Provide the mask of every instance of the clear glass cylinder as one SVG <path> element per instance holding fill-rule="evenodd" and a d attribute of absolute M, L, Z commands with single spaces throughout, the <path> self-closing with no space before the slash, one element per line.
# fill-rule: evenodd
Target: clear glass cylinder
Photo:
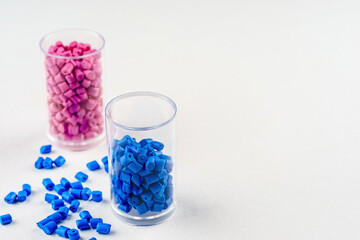
<path fill-rule="evenodd" d="M 153 225 L 162 222 L 172 215 L 175 210 L 176 201 L 175 190 L 175 165 L 176 161 L 175 154 L 175 118 L 177 110 L 175 103 L 167 97 L 156 93 L 146 92 L 134 92 L 118 96 L 109 102 L 105 109 L 108 150 L 110 167 L 109 172 L 111 184 L 111 206 L 116 215 L 127 223 L 135 225 Z"/>
<path fill-rule="evenodd" d="M 80 29 L 66 29 L 50 33 L 44 36 L 40 41 L 40 48 L 43 54 L 47 95 L 47 101 L 49 117 L 48 136 L 56 145 L 73 150 L 84 150 L 97 144 L 105 137 L 104 124 L 103 101 L 103 52 L 105 41 L 101 35 L 93 31 Z"/>

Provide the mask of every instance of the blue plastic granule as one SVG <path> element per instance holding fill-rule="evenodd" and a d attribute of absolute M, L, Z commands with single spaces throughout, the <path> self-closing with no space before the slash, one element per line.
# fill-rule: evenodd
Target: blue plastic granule
<path fill-rule="evenodd" d="M 87 175 L 84 173 L 80 171 L 81 172 L 78 172 L 75 176 L 76 180 L 77 179 L 81 182 L 86 182 L 88 179 L 88 175 Z"/>
<path fill-rule="evenodd" d="M 24 192 L 25 190 L 27 194 L 27 196 L 31 195 L 32 190 L 31 192 L 31 186 L 28 184 L 23 184 L 22 189 L 23 187 Z"/>
<path fill-rule="evenodd" d="M 47 218 L 50 219 L 50 220 L 56 222 L 54 223 L 59 223 L 62 219 L 63 218 L 61 214 L 62 213 L 56 212 L 54 212 L 54 213 L 48 216 Z"/>
<path fill-rule="evenodd" d="M 96 160 L 92 161 L 86 164 L 88 165 L 86 165 L 87 167 L 90 171 L 94 171 L 101 168 L 100 167 L 100 166 Z"/>
<path fill-rule="evenodd" d="M 76 240 L 80 239 L 80 235 L 78 230 L 74 229 L 71 229 L 67 231 L 68 237 L 70 240 Z"/>
<path fill-rule="evenodd" d="M 22 190 L 18 192 L 18 195 L 17 199 L 19 202 L 23 202 L 26 201 L 27 197 L 27 192 L 23 190 Z"/>
<path fill-rule="evenodd" d="M 75 198 L 71 193 L 67 192 L 63 192 L 62 195 L 62 199 L 68 203 L 72 204 L 71 203 Z"/>
<path fill-rule="evenodd" d="M 103 219 L 101 218 L 91 218 L 89 222 L 91 227 L 94 229 L 96 229 L 98 223 L 103 223 Z"/>
<path fill-rule="evenodd" d="M 44 179 L 43 179 L 42 183 L 48 191 L 52 191 L 55 185 L 50 178 L 46 178 Z"/>
<path fill-rule="evenodd" d="M 74 182 L 70 184 L 72 189 L 78 189 L 82 190 L 83 188 L 83 187 L 82 183 L 79 181 L 75 182 Z"/>
<path fill-rule="evenodd" d="M 66 161 L 64 157 L 63 156 L 59 156 L 52 162 L 58 167 L 60 167 L 64 165 Z"/>
<path fill-rule="evenodd" d="M 152 157 L 149 157 L 145 165 L 146 169 L 146 170 L 151 171 L 153 171 L 155 167 L 155 157 L 151 156 Z"/>
<path fill-rule="evenodd" d="M 100 191 L 93 191 L 92 194 L 92 201 L 97 202 L 101 202 L 103 200 L 102 196 L 102 192 Z"/>
<path fill-rule="evenodd" d="M 49 218 L 46 218 L 42 220 L 37 223 L 37 226 L 41 229 L 43 229 L 45 225 L 46 224 L 51 221 Z"/>
<path fill-rule="evenodd" d="M 90 198 L 92 191 L 91 193 L 91 189 L 90 189 L 86 187 L 87 188 L 82 189 L 81 192 L 81 199 L 86 201 Z"/>
<path fill-rule="evenodd" d="M 65 205 L 64 200 L 60 199 L 53 199 L 51 203 L 53 210 L 59 210 L 59 208 L 64 206 Z"/>
<path fill-rule="evenodd" d="M 71 203 L 69 208 L 71 212 L 75 213 L 78 209 L 80 205 L 80 202 L 77 200 L 73 200 Z"/>
<path fill-rule="evenodd" d="M 108 164 L 108 156 L 106 156 L 101 159 L 101 160 L 104 165 L 107 164 Z"/>
<path fill-rule="evenodd" d="M 43 145 L 45 146 L 41 146 L 40 151 L 41 154 L 46 154 L 51 152 L 52 145 Z"/>
<path fill-rule="evenodd" d="M 129 213 L 132 207 L 132 206 L 126 203 L 122 204 L 120 203 L 118 206 L 119 209 L 126 213 Z"/>
<path fill-rule="evenodd" d="M 111 225 L 106 223 L 98 223 L 97 228 L 96 226 L 96 231 L 101 234 L 108 234 L 110 233 Z"/>
<path fill-rule="evenodd" d="M 164 204 L 154 203 L 154 204 L 151 210 L 154 212 L 161 212 L 163 210 L 164 206 Z"/>
<path fill-rule="evenodd" d="M 65 189 L 67 191 L 70 189 L 71 185 L 69 181 L 65 178 L 63 178 L 65 177 L 61 178 L 60 182 L 61 184 Z"/>
<path fill-rule="evenodd" d="M 52 221 L 48 222 L 48 223 L 44 225 L 43 230 L 47 235 L 49 235 L 56 231 L 57 227 L 57 226 L 56 222 Z"/>
<path fill-rule="evenodd" d="M 149 211 L 149 210 L 144 202 L 134 208 L 138 211 L 139 215 L 145 214 L 145 213 Z"/>
<path fill-rule="evenodd" d="M 11 204 L 15 203 L 17 200 L 17 194 L 15 192 L 11 192 L 7 195 L 6 195 L 4 199 L 6 203 Z"/>
<path fill-rule="evenodd" d="M 51 203 L 53 200 L 58 199 L 60 198 L 56 195 L 48 193 L 46 193 L 45 196 L 45 200 L 46 202 Z"/>
<path fill-rule="evenodd" d="M 52 169 L 53 165 L 53 160 L 51 158 L 47 157 L 46 157 L 42 163 L 43 167 L 43 168 L 48 169 Z"/>
<path fill-rule="evenodd" d="M 67 219 L 69 210 L 69 208 L 65 206 L 61 207 L 60 207 L 58 211 L 62 216 L 62 220 L 63 220 Z"/>
<path fill-rule="evenodd" d="M 76 224 L 78 229 L 83 230 L 90 229 L 90 227 L 87 219 L 79 219 L 81 220 L 76 220 Z"/>
<path fill-rule="evenodd" d="M 1 216 L 0 217 L 0 222 L 3 226 L 4 225 L 8 224 L 12 222 L 12 216 L 10 214 L 6 214 Z"/>
<path fill-rule="evenodd" d="M 74 199 L 81 199 L 81 194 L 82 190 L 80 189 L 71 189 L 70 193 L 76 198 Z"/>
<path fill-rule="evenodd" d="M 61 225 L 62 226 L 60 226 L 56 229 L 56 233 L 60 236 L 66 238 L 68 238 L 68 233 L 67 233 L 69 229 L 69 228 L 66 227 Z"/>
<path fill-rule="evenodd" d="M 66 191 L 63 185 L 62 184 L 58 184 L 54 186 L 54 190 L 60 195 L 64 192 Z"/>
<path fill-rule="evenodd" d="M 81 211 L 79 214 L 79 215 L 81 219 L 86 219 L 88 222 L 92 217 L 88 211 L 84 210 L 85 211 Z"/>
<path fill-rule="evenodd" d="M 43 167 L 43 163 L 44 159 L 43 157 L 38 157 L 38 158 L 35 163 L 35 168 L 40 169 L 44 168 Z"/>

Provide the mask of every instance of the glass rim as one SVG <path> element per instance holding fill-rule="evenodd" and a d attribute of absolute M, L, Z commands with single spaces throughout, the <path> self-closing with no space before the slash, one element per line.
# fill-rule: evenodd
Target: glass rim
<path fill-rule="evenodd" d="M 87 29 L 77 28 L 64 28 L 66 29 L 61 29 L 48 33 L 41 38 L 39 42 L 39 46 L 41 50 L 45 55 L 56 58 L 65 59 L 80 59 L 92 56 L 97 54 L 102 51 L 105 45 L 105 38 L 99 33 L 95 31 Z M 44 49 L 42 45 L 47 37 L 53 34 L 66 31 L 78 31 L 89 32 L 96 35 L 101 39 L 102 43 L 101 47 L 95 51 L 95 52 L 84 55 L 78 56 L 61 56 L 49 53 L 48 51 Z"/>
<path fill-rule="evenodd" d="M 105 108 L 105 115 L 106 119 L 110 121 L 113 124 L 121 128 L 132 131 L 144 131 L 153 130 L 164 126 L 168 124 L 173 121 L 177 113 L 177 107 L 174 101 L 168 97 L 164 95 L 158 93 L 146 91 L 137 91 L 135 92 L 131 92 L 119 95 L 108 102 Z M 133 127 L 120 124 L 114 121 L 109 115 L 110 108 L 111 108 L 113 104 L 123 99 L 130 97 L 134 97 L 135 96 L 150 96 L 162 99 L 163 100 L 170 104 L 174 111 L 171 117 L 165 121 L 159 124 L 145 127 Z"/>

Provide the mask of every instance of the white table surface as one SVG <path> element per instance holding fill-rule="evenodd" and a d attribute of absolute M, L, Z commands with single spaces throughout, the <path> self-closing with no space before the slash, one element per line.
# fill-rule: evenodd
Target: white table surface
<path fill-rule="evenodd" d="M 0 214 L 11 213 L 14 220 L 12 224 L 0 227 L 0 239 L 62 239 L 57 236 L 47 236 L 34 224 L 53 211 L 43 200 L 45 191 L 41 184 L 43 177 L 51 177 L 57 182 L 63 175 L 71 179 L 75 172 L 86 169 L 85 162 L 100 158 L 107 153 L 105 143 L 89 151 L 71 152 L 56 148 L 52 156 L 63 155 L 67 160 L 65 167 L 48 171 L 40 171 L 32 167 L 41 145 L 49 143 L 46 133 L 45 83 L 42 74 L 42 65 L 38 42 L 44 34 L 61 28 L 76 27 L 92 29 L 103 34 L 106 39 L 106 78 L 109 97 L 131 91 L 144 90 L 162 93 L 172 98 L 179 105 L 177 147 L 178 208 L 176 214 L 165 223 L 150 227 L 134 227 L 123 223 L 113 215 L 108 205 L 109 183 L 104 171 L 89 173 L 88 187 L 104 191 L 105 202 L 97 204 L 91 202 L 81 203 L 84 209 L 112 224 L 112 235 L 100 236 L 94 231 L 80 232 L 84 240 L 94 236 L 100 239 L 241 239 L 251 240 L 360 239 L 360 70 L 360 2 L 355 0 L 253 1 L 231 0 L 139 1 L 18 1 L 0 0 L 0 7 L 0 164 Z M 32 184 L 34 192 L 26 202 L 13 205 L 6 204 L 2 199 L 9 191 L 18 191 L 25 182 Z M 64 225 L 74 227 L 77 216 L 73 216 Z"/>

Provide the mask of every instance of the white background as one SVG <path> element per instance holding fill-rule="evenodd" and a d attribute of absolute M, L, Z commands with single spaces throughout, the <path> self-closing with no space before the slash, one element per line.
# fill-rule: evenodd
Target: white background
<path fill-rule="evenodd" d="M 42 64 L 38 42 L 43 35 L 54 30 L 71 27 L 87 28 L 100 32 L 106 39 L 106 79 L 110 97 L 130 91 L 144 90 L 162 93 L 172 98 L 178 105 L 177 167 L 178 189 L 178 209 L 175 215 L 165 223 L 151 227 L 135 227 L 124 224 L 112 214 L 108 205 L 108 179 L 103 171 L 89 173 L 88 187 L 104 191 L 105 201 L 99 204 L 87 202 L 81 206 L 112 224 L 112 235 L 100 237 L 94 230 L 81 232 L 84 240 L 94 236 L 100 239 L 190 239 L 302 240 L 306 239 L 351 240 L 360 238 L 360 48 L 360 2 L 355 0 L 249 1 L 242 0 L 128 1 L 20 1 L 0 0 L 0 13 L 0 214 L 12 213 L 14 221 L 12 225 L 0 226 L 0 239 L 62 239 L 57 236 L 47 236 L 34 224 L 53 211 L 43 200 L 45 191 L 41 184 L 41 179 L 50 175 L 56 182 L 63 176 L 70 178 L 79 170 L 86 170 L 85 163 L 95 159 L 99 160 L 106 152 L 105 143 L 89 151 L 75 153 L 56 149 L 52 156 L 63 155 L 68 160 L 65 167 L 48 171 L 39 171 L 32 166 L 39 154 L 39 147 L 49 142 L 45 135 L 46 129 L 45 81 L 42 75 Z M 2 198 L 10 191 L 18 191 L 24 182 L 30 183 L 35 191 L 26 202 L 10 206 Z M 77 216 L 73 215 L 64 225 L 74 227 Z"/>

